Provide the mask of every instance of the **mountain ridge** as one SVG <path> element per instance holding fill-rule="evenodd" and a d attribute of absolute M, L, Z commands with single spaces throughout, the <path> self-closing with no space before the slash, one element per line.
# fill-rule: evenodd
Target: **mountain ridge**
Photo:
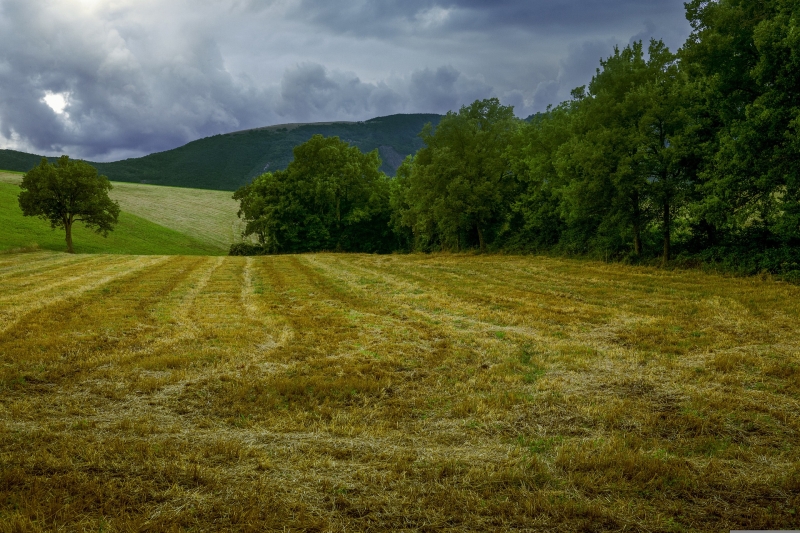
<path fill-rule="evenodd" d="M 356 122 L 345 121 L 281 124 L 243 130 L 197 139 L 177 148 L 113 162 L 90 162 L 102 174 L 115 181 L 218 190 L 235 190 L 265 171 L 285 169 L 293 158 L 292 149 L 317 134 L 339 137 L 366 152 L 377 149 L 383 161 L 382 170 L 392 176 L 406 156 L 415 153 L 423 144 L 418 135 L 427 122 L 435 127 L 443 116 L 434 114 L 397 114 Z M 25 172 L 40 162 L 42 156 L 11 150 L 0 150 L 0 169 Z M 53 162 L 56 157 L 47 157 Z"/>

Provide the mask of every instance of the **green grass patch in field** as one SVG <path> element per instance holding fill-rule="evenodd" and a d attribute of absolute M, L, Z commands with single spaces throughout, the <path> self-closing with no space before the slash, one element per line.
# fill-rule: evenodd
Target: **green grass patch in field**
<path fill-rule="evenodd" d="M 172 187 L 132 183 L 112 182 L 111 198 L 119 202 L 121 210 L 183 234 L 203 243 L 217 248 L 221 251 L 227 252 L 231 244 L 242 241 L 241 235 L 244 225 L 237 215 L 239 204 L 232 197 L 230 192 L 213 190 Z M 0 170 L 0 183 L 19 185 L 24 173 Z"/>

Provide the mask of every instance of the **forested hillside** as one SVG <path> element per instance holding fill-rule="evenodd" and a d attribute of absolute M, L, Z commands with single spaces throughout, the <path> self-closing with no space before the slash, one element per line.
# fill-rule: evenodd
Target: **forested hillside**
<path fill-rule="evenodd" d="M 389 175 L 393 175 L 405 156 L 415 153 L 423 144 L 418 135 L 426 123 L 437 124 L 442 116 L 431 114 L 410 114 L 375 118 L 364 122 L 340 122 L 309 124 L 292 124 L 255 129 L 204 138 L 175 149 L 138 158 L 108 163 L 91 163 L 112 181 L 119 181 L 220 190 L 235 190 L 267 170 L 284 170 L 292 159 L 292 149 L 317 134 L 336 136 L 366 152 L 378 149 L 382 162 L 381 170 Z M 8 150 L 0 150 L 0 169 L 25 172 L 40 162 L 41 156 Z"/>

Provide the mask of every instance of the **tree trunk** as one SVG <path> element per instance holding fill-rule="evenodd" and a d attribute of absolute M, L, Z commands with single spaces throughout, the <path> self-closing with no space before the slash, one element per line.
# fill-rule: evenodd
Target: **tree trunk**
<path fill-rule="evenodd" d="M 663 234 L 664 238 L 663 259 L 664 263 L 668 262 L 670 258 L 671 236 L 670 229 L 671 231 L 671 222 L 670 205 L 669 201 L 665 201 L 663 209 Z"/>
<path fill-rule="evenodd" d="M 633 201 L 634 203 L 634 218 L 633 222 L 634 242 L 634 252 L 637 257 L 641 255 L 642 251 L 641 234 L 641 224 L 640 220 L 641 216 L 641 211 L 639 203 L 639 196 L 638 191 L 634 193 Z"/>
<path fill-rule="evenodd" d="M 480 249 L 482 252 L 485 251 L 485 242 L 482 230 L 481 229 L 480 224 L 476 224 L 477 233 L 478 233 Z"/>
<path fill-rule="evenodd" d="M 72 221 L 66 221 L 65 224 L 66 239 L 67 247 L 67 253 L 73 254 L 74 252 L 71 232 L 72 226 Z"/>

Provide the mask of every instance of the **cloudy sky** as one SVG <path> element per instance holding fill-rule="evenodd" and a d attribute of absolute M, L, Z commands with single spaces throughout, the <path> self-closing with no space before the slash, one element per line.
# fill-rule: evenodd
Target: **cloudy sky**
<path fill-rule="evenodd" d="M 279 123 L 366 119 L 396 113 L 432 112 L 443 113 L 476 99 L 497 96 L 523 117 L 566 99 L 571 89 L 588 82 L 602 57 L 635 39 L 662 38 L 674 51 L 690 33 L 681 0 L 0 0 L 0 147 L 42 154 L 66 154 L 98 161 L 109 161 L 169 149 L 204 136 Z"/>

